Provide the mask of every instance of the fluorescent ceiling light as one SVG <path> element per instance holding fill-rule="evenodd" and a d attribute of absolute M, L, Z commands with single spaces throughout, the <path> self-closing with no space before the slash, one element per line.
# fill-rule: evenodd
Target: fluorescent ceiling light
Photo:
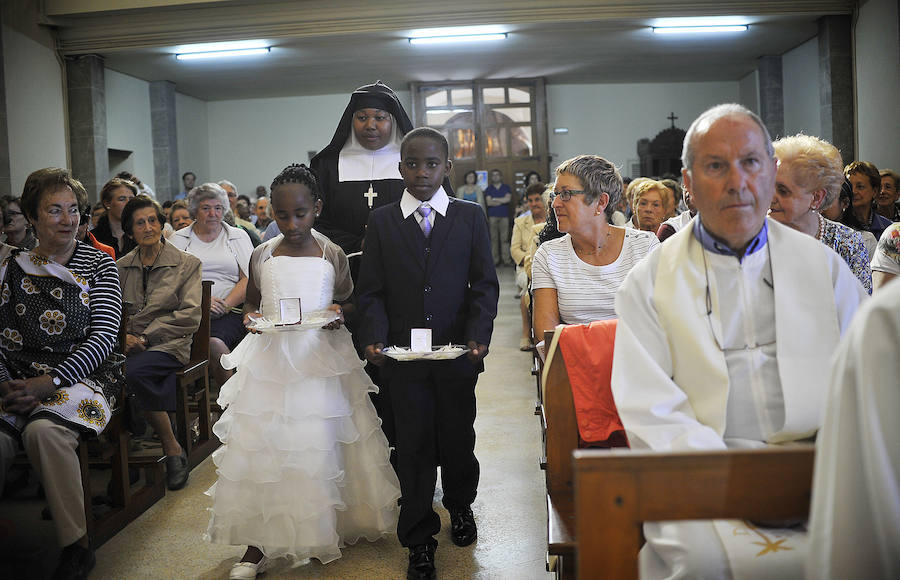
<path fill-rule="evenodd" d="M 507 38 L 507 33 L 493 33 L 489 34 L 465 35 L 454 35 L 427 37 L 409 38 L 409 44 L 416 45 L 433 44 L 459 42 L 468 42 L 494 40 L 502 40 Z"/>
<path fill-rule="evenodd" d="M 194 60 L 229 57 L 250 56 L 255 55 L 266 54 L 270 52 L 270 47 L 264 47 L 262 48 L 251 48 L 232 50 L 226 50 L 202 52 L 182 53 L 176 55 L 176 60 Z"/>
<path fill-rule="evenodd" d="M 507 38 L 507 31 L 502 27 L 494 25 L 481 25 L 475 26 L 447 27 L 415 30 L 409 36 L 409 44 L 432 44 L 454 42 L 468 42 L 488 40 L 501 40 Z"/>
<path fill-rule="evenodd" d="M 749 25 L 716 25 L 714 26 L 679 26 L 657 27 L 652 28 L 653 32 L 657 34 L 681 34 L 688 33 L 692 34 L 738 32 L 743 32 L 749 29 Z"/>
<path fill-rule="evenodd" d="M 268 41 L 260 39 L 249 40 L 203 43 L 176 46 L 174 51 L 178 60 L 186 60 L 253 55 L 270 53 L 270 45 Z"/>
<path fill-rule="evenodd" d="M 742 16 L 708 16 L 706 17 L 680 17 L 660 18 L 654 19 L 649 24 L 654 27 L 690 27 L 713 26 L 744 25 L 748 25 L 753 23 L 748 17 Z"/>

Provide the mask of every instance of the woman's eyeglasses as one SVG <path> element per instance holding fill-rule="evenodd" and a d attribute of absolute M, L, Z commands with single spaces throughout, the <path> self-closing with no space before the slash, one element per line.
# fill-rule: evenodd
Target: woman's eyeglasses
<path fill-rule="evenodd" d="M 585 190 L 563 190 L 559 191 L 555 191 L 551 193 L 550 198 L 551 203 L 558 197 L 564 202 L 570 201 L 573 195 L 583 195 L 587 193 Z"/>

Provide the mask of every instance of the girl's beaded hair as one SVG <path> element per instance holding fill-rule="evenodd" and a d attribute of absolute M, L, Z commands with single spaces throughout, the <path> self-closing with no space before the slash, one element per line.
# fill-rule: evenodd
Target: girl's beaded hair
<path fill-rule="evenodd" d="M 287 183 L 299 183 L 305 185 L 309 188 L 314 202 L 321 197 L 317 178 L 315 174 L 310 168 L 303 164 L 291 164 L 282 170 L 279 174 L 273 181 L 270 188 L 271 193 L 278 186 Z"/>

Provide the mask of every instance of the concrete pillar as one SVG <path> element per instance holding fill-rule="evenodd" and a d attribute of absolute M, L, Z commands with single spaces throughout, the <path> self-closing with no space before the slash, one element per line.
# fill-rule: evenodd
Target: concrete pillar
<path fill-rule="evenodd" d="M 760 117 L 768 129 L 773 139 L 784 136 L 784 106 L 782 60 L 782 56 L 763 56 L 758 59 L 759 95 Z"/>
<path fill-rule="evenodd" d="M 104 61 L 101 55 L 83 55 L 66 58 L 69 135 L 72 175 L 82 182 L 91 200 L 97 200 L 100 189 L 109 177 L 106 106 L 105 99 Z"/>
<path fill-rule="evenodd" d="M 3 28 L 2 24 L 2 12 L 0 12 L 0 196 L 5 195 L 13 195 L 11 188 L 10 150 L 8 134 L 7 115 L 5 87 L 5 80 L 2 35 Z M 22 192 L 17 192 L 17 196 Z"/>
<path fill-rule="evenodd" d="M 173 199 L 181 190 L 182 185 L 179 173 L 178 162 L 177 131 L 175 100 L 175 84 L 169 81 L 154 81 L 149 83 L 151 114 L 153 156 L 154 162 L 154 171 L 157 199 L 161 201 Z"/>
<path fill-rule="evenodd" d="M 820 90 L 820 113 L 822 132 L 822 138 L 828 140 L 840 150 L 845 164 L 849 163 L 855 159 L 855 131 L 853 61 L 851 34 L 852 19 L 849 15 L 821 17 L 818 22 L 818 39 Z M 867 90 L 878 90 L 875 86 Z"/>

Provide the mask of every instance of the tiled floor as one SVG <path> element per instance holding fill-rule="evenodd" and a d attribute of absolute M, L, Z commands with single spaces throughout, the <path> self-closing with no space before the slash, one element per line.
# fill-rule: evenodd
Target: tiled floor
<path fill-rule="evenodd" d="M 533 414 L 535 394 L 534 380 L 530 373 L 530 354 L 518 351 L 520 322 L 512 269 L 501 269 L 501 300 L 486 371 L 478 382 L 477 455 L 481 464 L 481 479 L 474 509 L 479 526 L 479 540 L 468 548 L 458 548 L 450 542 L 448 516 L 440 506 L 438 489 L 435 503 L 445 526 L 438 537 L 437 568 L 441 579 L 545 579 L 546 522 L 543 472 L 539 471 L 540 435 L 538 420 Z M 210 545 L 201 539 L 208 517 L 209 498 L 202 493 L 214 482 L 215 472 L 210 458 L 193 471 L 187 488 L 171 493 L 97 551 L 97 565 L 90 579 L 226 579 L 231 566 L 243 552 L 244 546 Z M 362 542 L 345 550 L 342 559 L 324 566 L 314 562 L 294 569 L 283 566 L 273 568 L 261 578 L 293 578 L 377 579 L 405 577 L 406 553 L 393 536 L 372 544 Z"/>

